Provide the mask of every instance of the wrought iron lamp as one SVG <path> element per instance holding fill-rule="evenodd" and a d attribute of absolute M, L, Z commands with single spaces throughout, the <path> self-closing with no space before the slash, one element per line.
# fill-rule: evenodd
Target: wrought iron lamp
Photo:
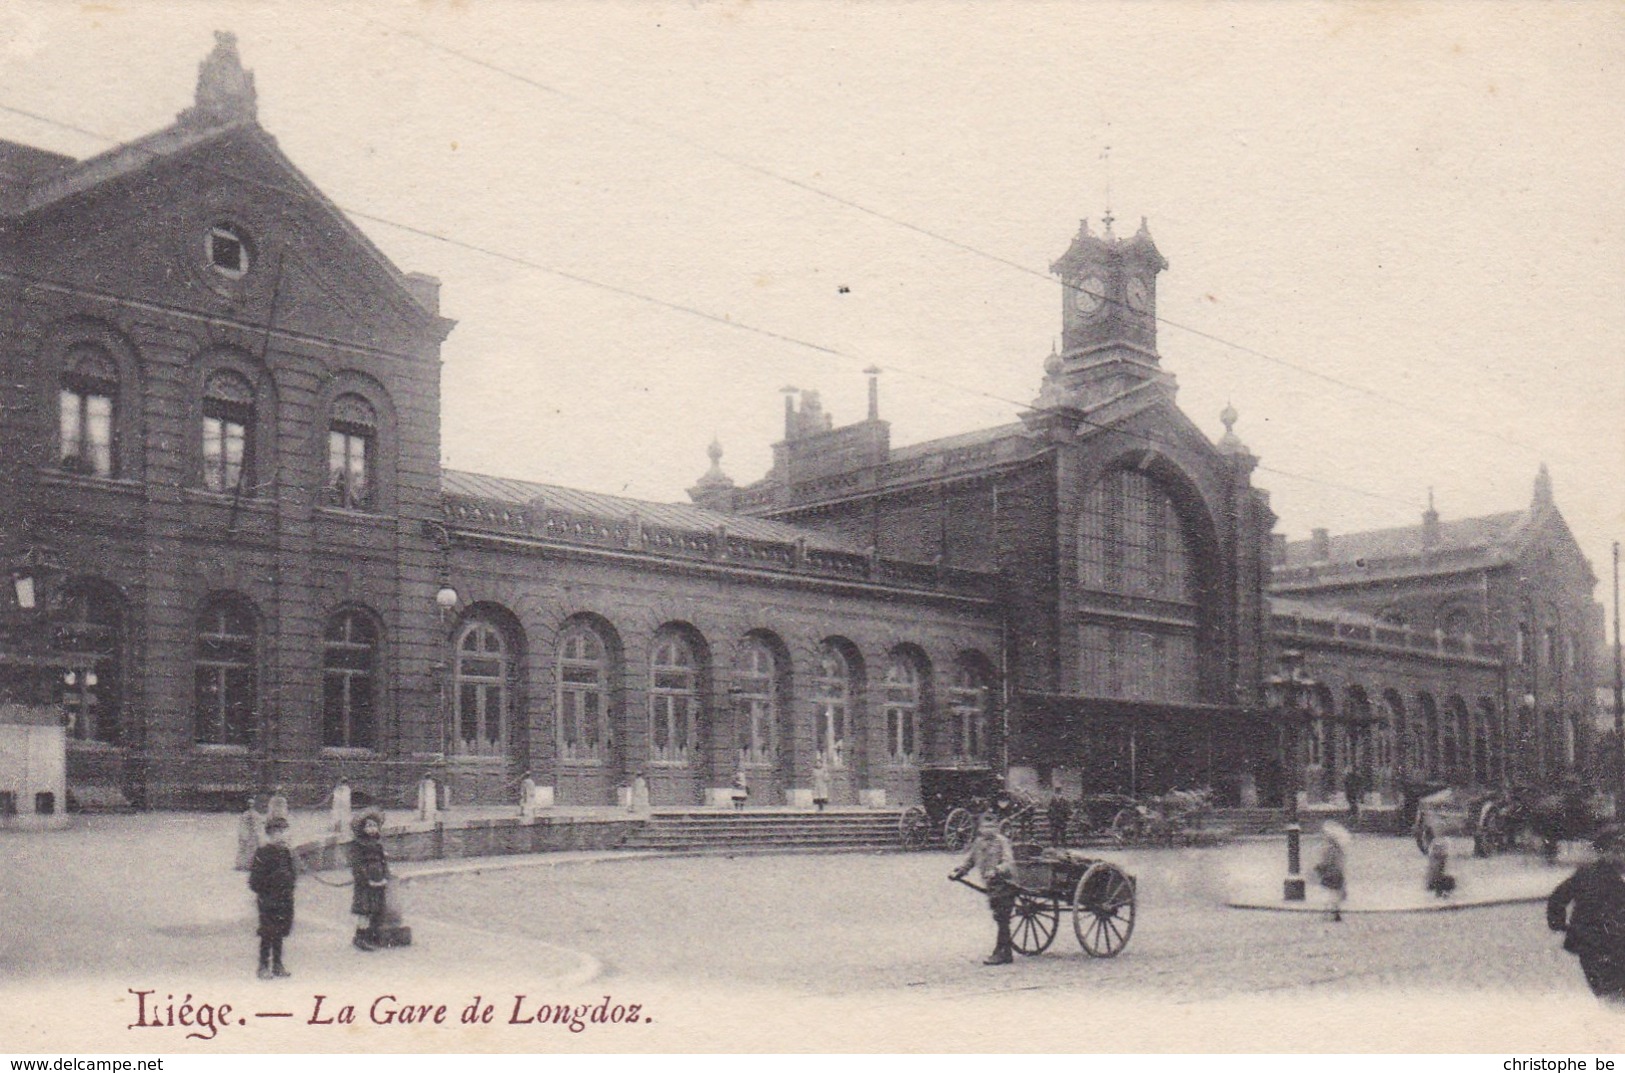
<path fill-rule="evenodd" d="M 1301 873 L 1301 827 L 1298 814 L 1299 736 L 1302 725 L 1312 711 L 1311 700 L 1318 683 L 1302 670 L 1302 652 L 1288 649 L 1280 654 L 1280 671 L 1266 678 L 1263 684 L 1268 705 L 1278 725 L 1284 732 L 1283 778 L 1287 825 L 1287 872 L 1283 885 L 1283 901 L 1303 901 L 1306 897 L 1306 885 Z"/>

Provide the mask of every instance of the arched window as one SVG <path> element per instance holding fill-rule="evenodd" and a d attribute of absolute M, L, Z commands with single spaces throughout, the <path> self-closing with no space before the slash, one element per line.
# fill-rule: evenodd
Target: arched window
<path fill-rule="evenodd" d="M 818 663 L 813 681 L 813 694 L 816 746 L 827 767 L 833 769 L 845 766 L 851 674 L 847 660 L 835 645 L 826 643 L 819 648 Z"/>
<path fill-rule="evenodd" d="M 512 665 L 510 647 L 502 630 L 489 621 L 477 618 L 466 622 L 458 633 L 455 650 L 454 683 L 455 710 L 453 751 L 470 756 L 501 756 L 504 751 Z"/>
<path fill-rule="evenodd" d="M 764 640 L 753 637 L 747 639 L 740 648 L 738 667 L 735 674 L 735 695 L 737 702 L 737 744 L 738 762 L 742 765 L 764 767 L 773 764 L 776 751 L 776 729 L 778 714 L 778 663 L 773 650 Z"/>
<path fill-rule="evenodd" d="M 117 473 L 115 421 L 119 390 L 118 366 L 103 347 L 88 343 L 78 343 L 67 350 L 59 391 L 59 467 L 66 472 L 113 478 Z"/>
<path fill-rule="evenodd" d="M 203 402 L 202 433 L 202 474 L 204 487 L 214 492 L 247 494 L 253 488 L 253 435 L 255 408 L 253 388 L 245 377 L 229 369 L 221 369 L 210 373 L 205 383 Z"/>
<path fill-rule="evenodd" d="M 1084 587 L 1092 590 L 1185 603 L 1195 603 L 1195 573 L 1184 527 L 1172 498 L 1154 479 L 1143 473 L 1115 467 L 1089 489 L 1084 497 L 1080 522 L 1079 577 Z"/>
<path fill-rule="evenodd" d="M 567 626 L 560 636 L 558 663 L 558 747 L 561 760 L 579 763 L 602 763 L 607 757 L 610 742 L 608 649 L 599 633 L 586 623 L 576 622 Z"/>
<path fill-rule="evenodd" d="M 323 667 L 323 746 L 333 748 L 377 748 L 377 678 L 378 634 L 372 618 L 357 610 L 345 610 L 331 617 L 324 632 Z"/>
<path fill-rule="evenodd" d="M 197 619 L 194 704 L 194 740 L 200 744 L 247 746 L 253 744 L 256 727 L 256 628 L 252 613 L 239 597 L 221 596 L 208 602 Z"/>
<path fill-rule="evenodd" d="M 649 697 L 649 713 L 652 759 L 658 764 L 687 765 L 692 759 L 699 702 L 699 678 L 697 662 L 692 647 L 680 634 L 669 632 L 659 636 L 652 652 Z"/>
<path fill-rule="evenodd" d="M 60 703 L 69 714 L 73 738 L 120 745 L 125 617 L 123 603 L 111 588 L 99 585 L 70 585 L 53 620 L 54 648 L 72 664 L 63 674 Z"/>
<path fill-rule="evenodd" d="M 975 666 L 964 660 L 954 666 L 947 694 L 952 740 L 953 760 L 960 762 L 980 763 L 986 761 L 988 748 L 987 735 L 990 691 L 984 676 Z"/>
<path fill-rule="evenodd" d="M 375 459 L 378 423 L 376 412 L 370 403 L 357 394 L 343 394 L 334 401 L 328 439 L 328 476 L 327 497 L 329 505 L 345 509 L 368 510 L 375 505 Z"/>
<path fill-rule="evenodd" d="M 916 662 L 905 654 L 893 654 L 888 664 L 883 686 L 889 757 L 893 764 L 912 765 L 917 761 L 918 726 L 921 695 L 921 674 Z"/>

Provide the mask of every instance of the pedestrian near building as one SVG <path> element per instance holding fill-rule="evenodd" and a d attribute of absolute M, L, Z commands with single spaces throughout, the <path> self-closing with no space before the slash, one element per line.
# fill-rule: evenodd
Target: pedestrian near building
<path fill-rule="evenodd" d="M 651 807 L 649 786 L 647 777 L 644 772 L 640 771 L 634 776 L 630 791 L 629 800 L 629 809 L 637 815 L 647 815 L 650 811 Z"/>
<path fill-rule="evenodd" d="M 367 812 L 357 817 L 353 825 L 355 837 L 349 844 L 349 861 L 353 877 L 352 914 L 366 919 L 364 923 L 359 923 L 352 942 L 357 949 L 372 952 L 378 945 L 387 905 L 386 896 L 389 879 L 387 859 L 382 840 L 382 818 L 377 812 Z"/>
<path fill-rule="evenodd" d="M 1547 902 L 1547 924 L 1552 930 L 1565 932 L 1564 949 L 1577 956 L 1586 982 L 1596 996 L 1610 1003 L 1625 1003 L 1625 827 L 1610 825 L 1597 833 L 1593 840 L 1600 859 L 1583 865 L 1554 889 Z"/>
<path fill-rule="evenodd" d="M 1365 780 L 1358 767 L 1351 765 L 1346 771 L 1344 778 L 1344 790 L 1350 812 L 1351 823 L 1357 825 L 1359 821 L 1362 802 L 1366 787 Z"/>
<path fill-rule="evenodd" d="M 1347 872 L 1349 851 L 1353 838 L 1344 826 L 1331 820 L 1323 826 L 1324 843 L 1321 857 L 1313 869 L 1320 884 L 1330 894 L 1330 920 L 1336 922 L 1342 921 L 1341 908 L 1347 897 Z"/>
<path fill-rule="evenodd" d="M 1449 844 L 1445 838 L 1436 837 L 1429 846 L 1425 876 L 1425 888 L 1439 898 L 1444 898 L 1453 893 L 1457 885 L 1456 877 L 1449 874 Z"/>
<path fill-rule="evenodd" d="M 1052 844 L 1058 847 L 1066 847 L 1068 840 L 1068 834 L 1072 813 L 1071 803 L 1058 788 L 1052 794 L 1047 810 Z"/>
<path fill-rule="evenodd" d="M 1013 962 L 1013 950 L 1010 924 L 1017 893 L 1014 878 L 1014 850 L 1008 838 L 1000 832 L 998 816 L 989 810 L 979 816 L 977 834 L 964 861 L 949 877 L 954 880 L 960 880 L 974 868 L 980 876 L 997 929 L 995 950 L 982 964 L 987 965 L 1004 965 Z"/>
<path fill-rule="evenodd" d="M 346 779 L 340 777 L 332 792 L 329 826 L 330 833 L 341 840 L 350 829 L 352 818 L 352 791 Z"/>
<path fill-rule="evenodd" d="M 283 941 L 291 933 L 294 917 L 294 895 L 297 877 L 295 862 L 286 841 L 288 823 L 285 818 L 273 817 L 267 821 L 265 830 L 268 841 L 256 850 L 250 871 L 249 884 L 257 899 L 259 948 L 257 976 L 261 979 L 288 977 L 283 960 Z"/>
<path fill-rule="evenodd" d="M 270 820 L 280 818 L 285 822 L 289 820 L 289 807 L 285 787 L 278 785 L 274 790 L 268 802 L 266 816 L 267 824 Z"/>
<path fill-rule="evenodd" d="M 815 758 L 812 774 L 812 797 L 813 803 L 819 812 L 823 812 L 830 799 L 830 778 L 824 755 L 820 752 Z"/>
<path fill-rule="evenodd" d="M 747 772 L 741 767 L 735 772 L 731 794 L 734 810 L 743 810 L 749 797 L 749 789 Z"/>

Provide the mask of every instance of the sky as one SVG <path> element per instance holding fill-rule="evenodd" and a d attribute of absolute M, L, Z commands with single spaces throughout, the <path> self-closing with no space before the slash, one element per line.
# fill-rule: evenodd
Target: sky
<path fill-rule="evenodd" d="M 1418 523 L 1430 490 L 1444 520 L 1522 508 L 1542 460 L 1550 466 L 1558 502 L 1610 600 L 1611 543 L 1625 535 L 1625 197 L 1625 4 L 1539 4 L 686 3 L 38 4 L 22 0 L 0 8 L 0 137 L 84 157 L 166 125 L 188 105 L 214 30 L 233 30 L 258 86 L 260 120 L 296 165 L 401 267 L 441 278 L 443 313 L 459 322 L 443 348 L 442 458 L 451 467 L 666 501 L 683 501 L 718 437 L 725 471 L 742 485 L 763 476 L 782 428 L 782 388 L 818 389 L 838 425 L 864 417 L 867 365 L 881 367 L 881 409 L 897 446 L 1011 421 L 1034 396 L 1061 321 L 1061 289 L 1048 270 L 1084 219 L 1111 210 L 1125 232 L 1145 218 L 1170 267 L 1159 282 L 1159 349 L 1187 414 L 1215 440 L 1228 402 L 1289 538 Z"/>

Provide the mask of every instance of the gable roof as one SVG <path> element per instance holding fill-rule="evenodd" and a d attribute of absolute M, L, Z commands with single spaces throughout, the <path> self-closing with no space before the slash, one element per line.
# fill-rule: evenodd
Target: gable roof
<path fill-rule="evenodd" d="M 1490 557 L 1511 555 L 1532 519 L 1528 509 L 1438 523 L 1436 540 L 1430 548 L 1425 543 L 1426 525 L 1415 525 L 1328 536 L 1329 555 L 1317 559 L 1313 539 L 1287 543 L 1285 563 L 1277 565 L 1288 569 L 1333 563 L 1357 563 L 1372 564 L 1422 557 L 1426 551 L 1434 554 L 1481 551 Z"/>
<path fill-rule="evenodd" d="M 641 521 L 679 531 L 708 535 L 725 526 L 729 533 L 746 539 L 790 543 L 803 539 L 811 549 L 861 554 L 866 550 L 831 534 L 765 519 L 719 512 L 688 504 L 666 503 L 635 499 L 554 485 L 452 470 L 442 470 L 442 493 L 519 507 L 535 507 L 593 516 L 605 520 L 625 521 L 636 515 Z"/>

